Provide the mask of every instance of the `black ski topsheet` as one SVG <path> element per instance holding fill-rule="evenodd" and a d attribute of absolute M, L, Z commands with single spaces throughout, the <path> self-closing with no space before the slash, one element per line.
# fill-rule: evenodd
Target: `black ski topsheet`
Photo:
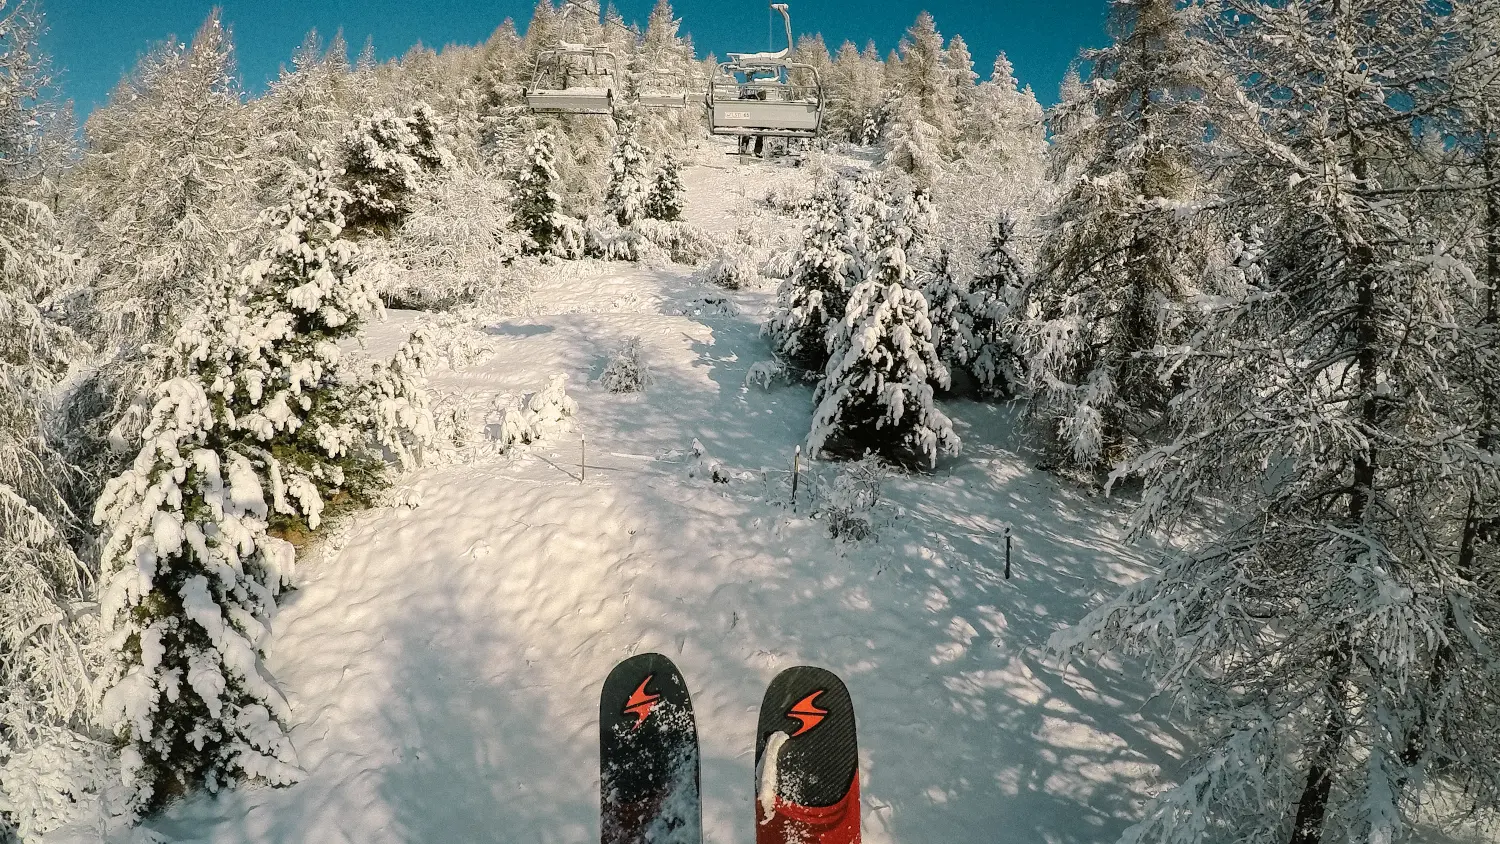
<path fill-rule="evenodd" d="M 785 670 L 775 677 L 765 692 L 758 719 L 755 753 L 756 770 L 760 772 L 768 738 L 778 731 L 789 736 L 780 748 L 776 765 L 781 774 L 777 779 L 777 796 L 780 800 L 806 807 L 818 808 L 836 806 L 856 787 L 858 755 L 854 712 L 849 692 L 837 675 L 818 667 L 798 666 Z"/>
<path fill-rule="evenodd" d="M 631 657 L 617 665 L 604 682 L 600 703 L 601 844 L 701 844 L 701 811 L 699 787 L 699 750 L 691 701 L 684 679 L 669 658 L 652 652 Z"/>

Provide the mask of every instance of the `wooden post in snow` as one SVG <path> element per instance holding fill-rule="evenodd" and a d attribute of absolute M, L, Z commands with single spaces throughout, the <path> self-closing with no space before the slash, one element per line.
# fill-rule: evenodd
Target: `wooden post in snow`
<path fill-rule="evenodd" d="M 799 444 L 795 449 L 794 456 L 792 487 L 792 503 L 794 514 L 797 510 L 797 496 L 799 484 L 801 448 Z"/>
<path fill-rule="evenodd" d="M 1004 531 L 1005 545 L 1005 559 L 1004 576 L 1006 580 L 1011 579 L 1011 529 L 1007 525 Z"/>

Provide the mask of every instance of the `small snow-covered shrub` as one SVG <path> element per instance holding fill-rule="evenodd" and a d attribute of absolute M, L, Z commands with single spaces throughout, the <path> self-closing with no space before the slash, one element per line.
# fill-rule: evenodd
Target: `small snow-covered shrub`
<path fill-rule="evenodd" d="M 700 275 L 702 280 L 729 290 L 738 290 L 752 288 L 758 285 L 760 277 L 752 258 L 743 249 L 731 248 L 721 251 L 715 259 Z"/>
<path fill-rule="evenodd" d="M 761 266 L 760 272 L 765 278 L 783 280 L 790 278 L 795 271 L 798 258 L 798 251 L 796 247 L 788 247 L 771 250 Z"/>
<path fill-rule="evenodd" d="M 688 477 L 708 480 L 716 484 L 728 484 L 733 477 L 720 461 L 710 456 L 700 439 L 694 438 L 691 445 L 691 457 L 688 470 Z"/>
<path fill-rule="evenodd" d="M 675 315 L 695 317 L 727 316 L 731 317 L 738 316 L 742 313 L 741 308 L 726 296 L 711 294 L 696 299 L 675 309 Z"/>
<path fill-rule="evenodd" d="M 747 373 L 745 382 L 747 386 L 758 386 L 762 389 L 768 390 L 778 383 L 790 383 L 792 376 L 786 364 L 779 360 L 773 359 L 755 362 L 750 367 Z"/>
<path fill-rule="evenodd" d="M 707 231 L 682 221 L 666 222 L 647 218 L 637 221 L 632 227 L 653 244 L 667 252 L 673 262 L 681 264 L 698 264 L 715 254 L 720 248 L 718 241 Z"/>
<path fill-rule="evenodd" d="M 559 214 L 554 220 L 555 234 L 552 251 L 554 256 L 568 260 L 577 260 L 584 257 L 587 251 L 588 235 L 583 221 L 567 215 Z"/>
<path fill-rule="evenodd" d="M 5 839 L 7 817 L 21 842 L 40 841 L 44 835 L 67 825 L 94 820 L 107 813 L 108 782 L 119 777 L 110 764 L 110 747 L 68 730 L 54 730 L 40 742 L 5 756 L 0 764 L 0 841 Z"/>
<path fill-rule="evenodd" d="M 396 352 L 388 365 L 377 364 L 363 387 L 360 404 L 367 408 L 367 428 L 372 439 L 394 457 L 402 468 L 410 468 L 421 462 L 424 452 L 437 447 L 440 441 L 428 398 L 426 377 L 435 367 L 439 353 L 432 328 L 423 326 L 418 328 Z"/>
<path fill-rule="evenodd" d="M 558 374 L 553 376 L 546 387 L 523 400 L 501 408 L 498 421 L 492 425 L 492 437 L 502 452 L 507 452 L 518 445 L 535 443 L 570 428 L 577 413 L 577 404 L 566 392 L 567 374 Z"/>
<path fill-rule="evenodd" d="M 806 211 L 811 207 L 812 199 L 808 192 L 795 183 L 782 183 L 768 188 L 762 198 L 762 204 L 769 209 L 784 214 L 793 215 Z"/>
<path fill-rule="evenodd" d="M 638 262 L 654 266 L 664 265 L 671 262 L 667 252 L 652 242 L 634 227 L 620 228 L 609 218 L 588 220 L 584 228 L 584 254 L 589 257 L 607 260 Z"/>
<path fill-rule="evenodd" d="M 830 484 L 822 475 L 815 476 L 815 516 L 823 520 L 833 538 L 849 541 L 861 541 L 872 536 L 880 525 L 881 497 L 883 485 L 888 475 L 888 468 L 879 458 L 868 455 L 864 459 L 845 465 Z"/>
<path fill-rule="evenodd" d="M 599 385 L 613 393 L 641 392 L 652 383 L 653 377 L 642 351 L 642 340 L 638 335 L 625 339 L 620 347 L 611 354 L 609 361 L 599 379 Z"/>

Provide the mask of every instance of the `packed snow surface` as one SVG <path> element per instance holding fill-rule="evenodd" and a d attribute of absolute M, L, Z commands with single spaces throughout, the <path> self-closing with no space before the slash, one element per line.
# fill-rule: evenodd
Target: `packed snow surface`
<path fill-rule="evenodd" d="M 598 839 L 597 695 L 612 665 L 635 652 L 660 651 L 675 660 L 690 684 L 701 738 L 705 841 L 744 844 L 754 841 L 754 731 L 761 692 L 779 670 L 802 663 L 826 667 L 846 679 L 858 718 L 865 840 L 873 844 L 1000 841 L 1097 844 L 1115 839 L 1183 751 L 1178 738 L 1141 686 L 1095 670 L 1062 669 L 1041 651 L 1048 635 L 1145 571 L 1151 551 L 1122 544 L 1120 502 L 1090 497 L 1032 469 L 1012 432 L 1017 411 L 1004 405 L 947 404 L 965 451 L 930 475 L 894 477 L 884 485 L 887 511 L 868 540 L 840 543 L 810 514 L 809 490 L 831 486 L 839 465 L 804 461 L 800 500 L 792 507 L 788 469 L 812 422 L 812 390 L 800 385 L 746 386 L 747 374 L 770 354 L 757 329 L 774 299 L 771 287 L 726 293 L 693 280 L 691 269 L 561 263 L 513 306 L 478 320 L 489 357 L 433 381 L 482 445 L 401 476 L 387 506 L 357 514 L 308 553 L 276 622 L 268 661 L 293 709 L 293 739 L 305 776 L 290 788 L 244 786 L 224 796 L 190 798 L 150 825 L 167 840 L 224 844 L 439 842 L 592 842 Z M 796 225 L 757 204 L 769 188 L 808 180 L 800 168 L 707 155 L 684 171 L 691 220 L 720 233 L 750 227 L 771 236 Z M 483 448 L 487 418 L 561 375 L 578 409 L 572 421 L 522 449 Z M 641 393 L 613 393 L 597 383 L 611 351 L 635 336 L 655 379 Z M 370 355 L 388 352 L 411 330 L 419 315 L 396 312 L 366 338 Z M 1014 580 L 1003 579 L 1005 528 L 1013 530 Z M 720 469 L 696 472 L 695 438 Z M 694 303 L 727 295 L 735 307 L 703 309 Z M 587 436 L 587 469 L 580 471 L 581 436 Z"/>

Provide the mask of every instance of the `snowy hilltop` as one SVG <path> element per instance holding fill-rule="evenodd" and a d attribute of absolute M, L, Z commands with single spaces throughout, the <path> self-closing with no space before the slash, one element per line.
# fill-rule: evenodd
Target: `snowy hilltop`
<path fill-rule="evenodd" d="M 773 676 L 802 664 L 836 672 L 858 721 L 858 824 L 871 844 L 980 841 L 1302 844 L 1495 841 L 1500 832 L 1500 162 L 1500 5 L 1494 0 L 1111 0 L 1109 47 L 1087 52 L 1046 111 L 1001 54 L 982 77 L 966 45 L 922 12 L 891 56 L 788 31 L 787 53 L 701 59 L 665 0 L 641 28 L 542 0 L 523 32 L 506 20 L 483 45 L 414 50 L 390 63 L 312 34 L 264 94 L 243 90 L 228 29 L 214 12 L 191 40 L 154 47 L 83 126 L 51 99 L 36 3 L 0 5 L 0 838 L 3 842 L 586 842 L 600 837 L 600 685 L 627 656 L 662 653 L 680 668 L 697 718 L 704 841 L 757 841 L 757 782 L 774 782 L 785 733 L 757 734 L 756 707 Z"/>

